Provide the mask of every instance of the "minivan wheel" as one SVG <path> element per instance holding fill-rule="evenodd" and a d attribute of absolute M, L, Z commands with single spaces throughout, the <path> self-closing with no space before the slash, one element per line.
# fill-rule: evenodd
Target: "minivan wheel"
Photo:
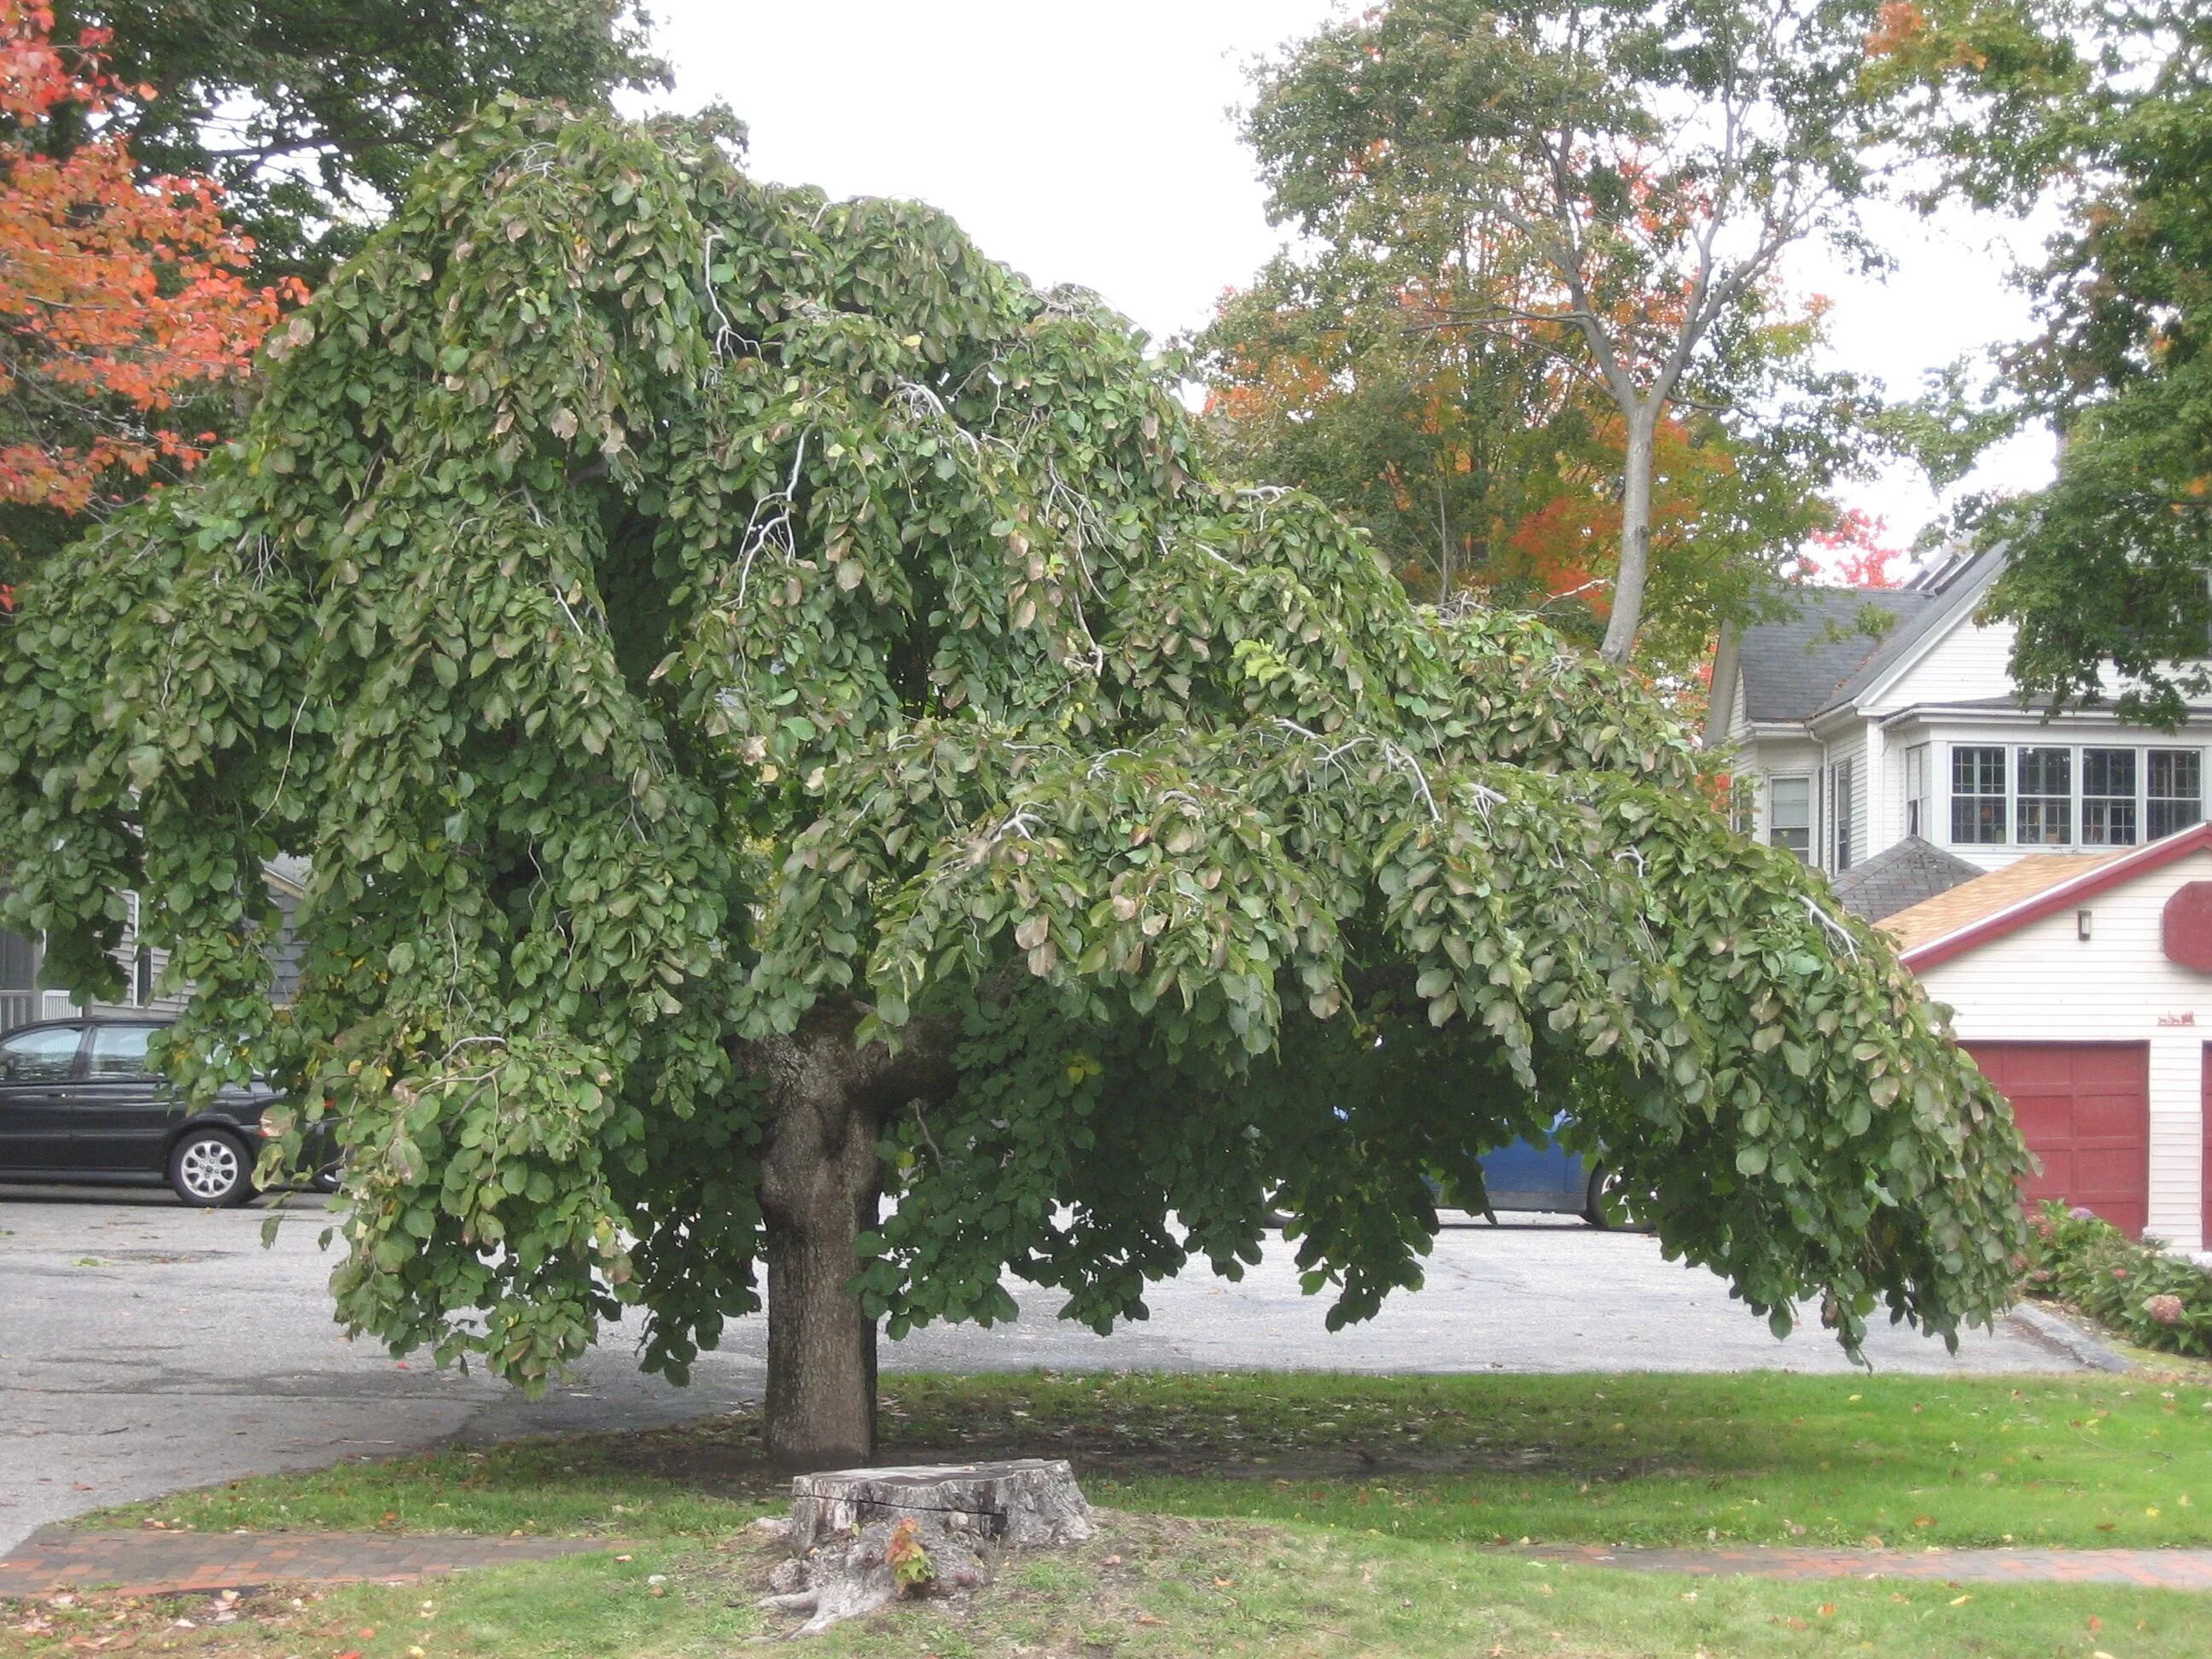
<path fill-rule="evenodd" d="M 1615 1176 L 1601 1165 L 1592 1170 L 1588 1185 L 1583 1218 L 1589 1224 L 1601 1229 L 1612 1229 L 1619 1224 L 1607 1211 L 1606 1200 L 1617 1183 Z"/>
<path fill-rule="evenodd" d="M 251 1164 L 246 1146 L 236 1137 L 219 1129 L 200 1129 L 185 1133 L 172 1152 L 168 1170 L 171 1187 L 184 1202 L 195 1206 L 223 1207 L 240 1203 L 252 1195 Z"/>

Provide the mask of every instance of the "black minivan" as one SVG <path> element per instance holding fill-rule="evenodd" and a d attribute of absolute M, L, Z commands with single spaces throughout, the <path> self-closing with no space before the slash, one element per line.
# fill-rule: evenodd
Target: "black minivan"
<path fill-rule="evenodd" d="M 166 1180 L 181 1200 L 192 1206 L 222 1206 L 243 1202 L 255 1194 L 251 1175 L 264 1138 L 261 1115 L 279 1096 L 264 1086 L 225 1087 L 204 1110 L 187 1111 L 170 1083 L 148 1066 L 149 1042 L 167 1025 L 158 1019 L 88 1016 L 23 1025 L 0 1037 L 0 1180 L 62 1182 L 154 1184 Z"/>

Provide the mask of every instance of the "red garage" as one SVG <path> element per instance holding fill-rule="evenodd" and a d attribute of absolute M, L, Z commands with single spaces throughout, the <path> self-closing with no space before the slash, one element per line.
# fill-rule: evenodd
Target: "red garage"
<path fill-rule="evenodd" d="M 2212 1174 L 2208 1174 L 2206 1104 L 2212 1078 L 2212 825 L 2203 825 L 2147 846 L 2100 856 L 2032 856 L 1890 916 L 1882 922 L 1936 1000 L 1951 1006 L 1959 1039 L 2013 1104 L 2023 1133 L 2044 1166 L 2027 1194 L 2087 1206 L 2122 1227 L 2193 1251 L 2206 1249 L 2212 1224 Z"/>

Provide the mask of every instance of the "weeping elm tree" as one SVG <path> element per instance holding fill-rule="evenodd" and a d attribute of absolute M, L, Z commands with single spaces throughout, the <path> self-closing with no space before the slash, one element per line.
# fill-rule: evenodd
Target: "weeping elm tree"
<path fill-rule="evenodd" d="M 0 727 L 15 925 L 45 930 L 59 983 L 102 990 L 131 891 L 191 998 L 174 1065 L 187 1088 L 259 1067 L 293 1087 L 281 1158 L 325 1115 L 351 1150 L 336 1309 L 348 1328 L 542 1387 L 628 1304 L 644 1310 L 646 1366 L 680 1379 L 730 1319 L 768 1305 L 769 1446 L 793 1461 L 856 1460 L 872 1449 L 877 1331 L 1013 1316 L 1009 1274 L 1066 1291 L 1065 1314 L 1103 1331 L 1194 1256 L 1235 1277 L 1276 1207 L 1336 1326 L 1414 1285 L 1435 1224 L 1425 1172 L 1480 1202 L 1480 1152 L 1571 1112 L 1674 1254 L 1717 1268 L 1780 1329 L 1811 1298 L 1850 1347 L 1881 1309 L 1948 1337 L 2005 1304 L 2024 1154 L 2008 1115 L 1887 950 L 1793 860 L 1730 834 L 1698 795 L 1686 743 L 1632 680 L 1516 617 L 1413 608 L 1360 538 L 1308 497 L 1218 483 L 1137 337 L 1084 292 L 1036 292 L 927 209 L 753 184 L 698 130 L 503 105 L 450 144 L 402 210 L 278 336 L 252 430 L 204 473 L 89 537 L 27 588 L 9 638 Z M 297 1000 L 271 1007 L 262 859 L 310 857 Z"/>

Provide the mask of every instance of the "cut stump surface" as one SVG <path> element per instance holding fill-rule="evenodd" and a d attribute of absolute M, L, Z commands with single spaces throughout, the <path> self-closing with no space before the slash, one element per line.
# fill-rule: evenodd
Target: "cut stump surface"
<path fill-rule="evenodd" d="M 1048 1547 L 1079 1541 L 1090 1537 L 1089 1506 L 1079 1490 L 1070 1465 L 1064 1460 L 1024 1459 L 961 1465 L 847 1469 L 799 1476 L 794 1481 L 791 1535 L 797 1544 L 818 1543 L 876 1522 L 906 1518 L 934 1523 L 951 1534 L 1021 1548 Z"/>

